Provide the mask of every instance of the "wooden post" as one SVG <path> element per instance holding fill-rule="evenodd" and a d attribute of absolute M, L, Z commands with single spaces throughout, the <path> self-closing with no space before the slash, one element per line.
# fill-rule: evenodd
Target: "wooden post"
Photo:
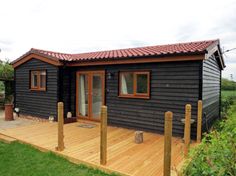
<path fill-rule="evenodd" d="M 163 171 L 164 176 L 170 176 L 171 174 L 171 146 L 172 130 L 172 125 L 173 113 L 169 111 L 165 113 L 165 119 L 164 136 L 164 173 Z"/>
<path fill-rule="evenodd" d="M 56 150 L 61 151 L 63 151 L 65 147 L 64 146 L 64 136 L 63 132 L 64 118 L 64 107 L 63 102 L 58 102 L 58 147 L 57 145 Z"/>
<path fill-rule="evenodd" d="M 198 102 L 198 113 L 197 128 L 197 142 L 200 143 L 201 142 L 202 128 L 202 107 L 203 109 L 202 105 L 202 101 L 200 99 Z"/>
<path fill-rule="evenodd" d="M 191 117 L 191 106 L 192 105 L 188 104 L 185 107 L 185 123 L 184 138 L 184 143 L 185 141 L 184 150 L 184 156 L 187 156 L 190 144 L 191 127 L 191 121 L 190 123 Z"/>
<path fill-rule="evenodd" d="M 106 106 L 102 106 L 101 109 L 101 119 L 100 136 L 100 164 L 105 165 L 107 161 L 107 108 Z"/>

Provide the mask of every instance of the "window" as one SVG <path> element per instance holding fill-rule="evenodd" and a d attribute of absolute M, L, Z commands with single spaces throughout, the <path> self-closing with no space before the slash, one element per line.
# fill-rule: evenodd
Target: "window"
<path fill-rule="evenodd" d="M 45 91 L 46 89 L 46 73 L 45 69 L 44 71 L 40 71 L 39 70 L 35 71 L 31 71 L 31 87 L 30 85 L 31 90 L 40 90 Z"/>
<path fill-rule="evenodd" d="M 119 79 L 119 96 L 121 97 L 140 98 L 149 98 L 150 75 L 150 72 L 120 72 Z"/>

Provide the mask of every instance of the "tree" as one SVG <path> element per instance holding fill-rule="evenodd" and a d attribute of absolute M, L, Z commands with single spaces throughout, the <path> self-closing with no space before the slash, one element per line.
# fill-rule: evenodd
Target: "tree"
<path fill-rule="evenodd" d="M 4 82 L 5 88 L 5 102 L 11 103 L 13 99 L 14 87 L 14 70 L 12 66 L 13 65 L 10 65 L 9 61 L 5 61 L 7 62 L 0 62 L 0 80 Z"/>
<path fill-rule="evenodd" d="M 9 61 L 4 62 L 3 60 L 0 64 L 0 79 L 3 80 L 7 80 L 9 81 L 14 79 L 14 70 L 12 66 L 13 65 L 10 65 Z"/>

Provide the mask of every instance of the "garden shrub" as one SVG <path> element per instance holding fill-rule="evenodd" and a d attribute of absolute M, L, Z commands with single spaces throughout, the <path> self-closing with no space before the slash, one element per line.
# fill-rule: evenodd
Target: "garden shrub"
<path fill-rule="evenodd" d="M 183 175 L 192 176 L 236 176 L 236 110 L 235 97 L 230 96 L 225 99 L 222 104 L 223 105 L 222 110 L 226 116 L 227 113 L 227 118 L 222 120 L 218 124 L 219 127 L 216 128 L 208 134 L 206 134 L 202 141 L 202 143 L 198 145 L 195 149 L 191 150 L 189 157 L 189 162 L 187 162 L 183 168 Z"/>
<path fill-rule="evenodd" d="M 1 82 L 0 85 L 0 92 L 5 91 L 5 103 L 12 103 L 13 99 L 14 89 L 14 70 L 12 66 L 9 62 L 9 61 L 5 61 L 0 62 L 0 80 L 4 82 Z"/>
<path fill-rule="evenodd" d="M 221 104 L 221 113 L 222 117 L 226 117 L 228 109 L 230 109 L 230 107 L 236 100 L 236 96 L 235 95 L 231 95 L 233 96 L 222 97 Z"/>
<path fill-rule="evenodd" d="M 221 87 L 222 85 L 221 89 L 224 90 L 232 90 L 230 91 L 235 90 L 236 90 L 236 82 L 229 80 L 225 78 L 222 78 L 222 82 Z"/>

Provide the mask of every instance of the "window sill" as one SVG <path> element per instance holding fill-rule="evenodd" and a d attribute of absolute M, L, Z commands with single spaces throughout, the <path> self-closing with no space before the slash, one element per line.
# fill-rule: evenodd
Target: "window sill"
<path fill-rule="evenodd" d="M 143 96 L 139 95 L 141 96 L 130 95 L 126 96 L 127 95 L 120 95 L 117 97 L 122 98 L 126 98 L 139 99 L 150 99 L 150 96 Z"/>
<path fill-rule="evenodd" d="M 37 89 L 31 88 L 30 91 L 46 91 L 46 89 Z"/>

